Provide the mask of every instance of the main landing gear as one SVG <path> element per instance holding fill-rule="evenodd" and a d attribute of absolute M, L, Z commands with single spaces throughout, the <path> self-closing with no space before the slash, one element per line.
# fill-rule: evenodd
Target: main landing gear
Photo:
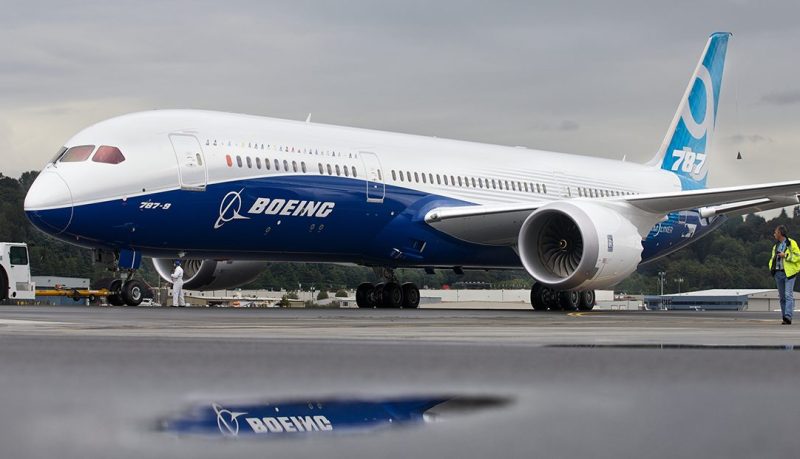
<path fill-rule="evenodd" d="M 595 294 L 593 290 L 573 291 L 557 291 L 541 284 L 537 282 L 531 287 L 531 303 L 534 310 L 541 311 L 551 310 L 552 311 L 576 311 L 574 310 L 587 311 L 592 310 L 595 304 Z"/>
<path fill-rule="evenodd" d="M 385 269 L 379 272 L 385 280 L 376 284 L 370 283 L 363 283 L 358 286 L 356 293 L 356 301 L 359 308 L 417 308 L 420 301 L 420 295 L 418 287 L 413 283 L 405 283 L 401 284 L 397 282 L 392 269 Z"/>

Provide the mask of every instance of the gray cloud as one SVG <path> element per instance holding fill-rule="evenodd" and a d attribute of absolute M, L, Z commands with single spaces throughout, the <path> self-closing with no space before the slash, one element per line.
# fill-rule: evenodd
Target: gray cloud
<path fill-rule="evenodd" d="M 794 91 L 775 92 L 767 94 L 762 96 L 761 101 L 766 104 L 777 105 L 781 106 L 786 105 L 792 105 L 800 103 L 800 90 L 792 90 Z"/>
<path fill-rule="evenodd" d="M 773 139 L 757 134 L 744 135 L 742 134 L 732 135 L 727 137 L 729 141 L 734 144 L 753 143 L 753 144 L 760 143 L 773 143 Z"/>
<path fill-rule="evenodd" d="M 719 149 L 735 143 L 740 128 L 781 142 L 757 142 L 773 156 L 793 155 L 800 145 L 793 121 L 800 118 L 800 104 L 786 105 L 779 115 L 760 103 L 735 116 L 734 93 L 742 100 L 757 100 L 771 88 L 793 87 L 800 65 L 791 58 L 800 39 L 800 3 L 787 1 L 678 1 L 661 4 L 631 0 L 563 2 L 416 0 L 398 3 L 357 0 L 344 2 L 211 0 L 76 2 L 6 0 L 0 20 L 0 122 L 4 126 L 0 170 L 10 176 L 41 167 L 75 131 L 106 117 L 150 108 L 201 108 L 300 119 L 313 111 L 314 121 L 618 158 L 627 153 L 628 161 L 646 161 L 657 150 L 709 32 L 717 30 L 734 31 L 718 121 Z M 736 166 L 720 160 L 711 175 L 713 184 L 737 180 Z M 754 163 L 745 178 L 755 180 L 775 174 Z"/>

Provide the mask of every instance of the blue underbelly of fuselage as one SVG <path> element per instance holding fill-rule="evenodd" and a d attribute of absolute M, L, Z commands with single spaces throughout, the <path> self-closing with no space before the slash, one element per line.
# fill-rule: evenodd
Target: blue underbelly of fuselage
<path fill-rule="evenodd" d="M 522 268 L 516 252 L 510 247 L 487 246 L 462 241 L 434 229 L 423 221 L 424 214 L 432 208 L 467 205 L 471 203 L 394 186 L 368 189 L 369 182 L 352 178 L 309 176 L 275 176 L 208 185 L 204 191 L 175 190 L 91 204 L 75 206 L 69 226 L 55 237 L 86 246 L 109 249 L 134 249 L 152 257 L 173 257 L 180 253 L 192 258 L 257 259 L 280 261 L 332 262 L 401 267 L 406 266 L 445 267 Z M 714 229 L 722 221 L 701 219 L 696 212 L 670 214 L 669 220 L 656 225 L 643 242 L 643 263 L 672 252 Z M 57 210 L 28 212 L 30 219 L 40 227 L 50 218 L 63 218 Z"/>

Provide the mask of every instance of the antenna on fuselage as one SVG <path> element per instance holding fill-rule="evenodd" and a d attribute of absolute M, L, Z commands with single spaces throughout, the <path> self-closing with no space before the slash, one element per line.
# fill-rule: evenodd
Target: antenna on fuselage
<path fill-rule="evenodd" d="M 312 113 L 309 113 L 305 121 L 307 123 L 311 123 Z"/>

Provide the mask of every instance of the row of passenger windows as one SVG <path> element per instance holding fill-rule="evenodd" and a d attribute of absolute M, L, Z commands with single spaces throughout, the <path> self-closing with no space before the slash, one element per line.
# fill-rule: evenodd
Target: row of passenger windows
<path fill-rule="evenodd" d="M 547 194 L 547 189 L 546 184 L 500 179 L 492 179 L 480 177 L 474 177 L 404 171 L 399 171 L 391 170 L 392 180 L 402 182 L 426 183 L 438 185 L 493 189 Z"/>
<path fill-rule="evenodd" d="M 391 170 L 392 179 L 396 182 L 409 182 L 486 189 L 494 189 L 512 191 L 547 194 L 546 184 L 520 181 L 439 174 Z M 309 173 L 305 162 L 283 160 L 264 158 L 247 156 L 243 157 L 238 155 L 234 158 L 238 168 L 260 169 L 273 170 L 280 172 Z M 357 178 L 357 171 L 354 166 L 318 163 L 319 175 L 325 175 L 351 177 Z M 577 187 L 578 195 L 582 197 L 607 197 L 629 195 L 635 194 L 630 192 Z M 233 167 L 233 159 L 230 155 L 226 155 L 226 162 L 229 167 Z M 378 171 L 379 180 L 383 180 L 379 169 Z M 61 161 L 67 161 L 63 157 Z M 77 159 L 68 159 L 74 161 Z"/>
<path fill-rule="evenodd" d="M 249 156 L 244 157 L 237 155 L 235 160 L 238 167 L 241 168 L 246 167 L 251 169 L 255 166 L 256 169 L 262 169 L 262 164 L 264 169 L 269 170 L 273 169 L 277 172 L 292 172 L 296 173 L 300 172 L 305 173 L 309 173 L 305 161 L 291 161 L 291 163 L 287 160 L 282 161 L 275 159 L 271 162 L 269 158 L 264 158 L 262 163 L 262 158 L 258 157 L 254 159 Z M 332 175 L 350 177 L 357 177 L 357 172 L 354 166 L 343 165 L 335 164 L 336 165 L 318 163 L 318 167 L 320 175 Z M 233 167 L 233 160 L 230 155 L 226 155 L 226 160 L 228 167 Z"/>
<path fill-rule="evenodd" d="M 233 147 L 248 148 L 264 150 L 270 150 L 278 152 L 295 153 L 342 157 L 343 157 L 342 151 L 308 148 L 292 147 L 288 146 L 248 142 L 239 142 L 223 141 L 217 142 L 217 140 L 206 139 L 205 146 L 222 146 Z M 357 154 L 349 153 L 349 158 L 357 157 Z"/>
<path fill-rule="evenodd" d="M 596 189 L 583 187 L 577 187 L 579 197 L 605 197 L 622 196 L 633 195 L 633 192 L 613 190 Z"/>

